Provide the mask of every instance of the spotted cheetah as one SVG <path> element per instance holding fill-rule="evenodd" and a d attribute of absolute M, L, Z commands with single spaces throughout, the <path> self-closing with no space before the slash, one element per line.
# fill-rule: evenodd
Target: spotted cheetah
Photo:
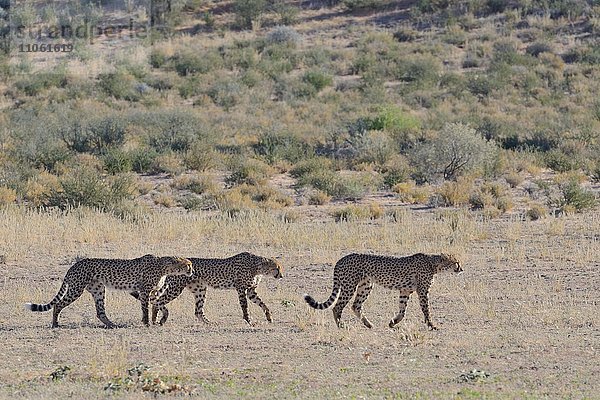
<path fill-rule="evenodd" d="M 249 324 L 251 323 L 248 313 L 247 298 L 262 308 L 268 322 L 272 322 L 270 310 L 255 291 L 263 275 L 271 276 L 278 279 L 282 278 L 283 267 L 276 260 L 255 255 L 248 252 L 244 252 L 225 259 L 213 259 L 189 258 L 193 264 L 194 272 L 193 277 L 175 276 L 168 277 L 164 286 L 155 295 L 156 299 L 151 299 L 153 303 L 152 322 L 156 323 L 158 311 L 163 312 L 159 324 L 163 325 L 167 321 L 169 313 L 166 305 L 181 294 L 185 287 L 195 295 L 195 315 L 201 321 L 207 323 L 211 322 L 206 318 L 203 310 L 207 288 L 226 289 L 235 288 L 238 294 L 244 320 Z M 138 297 L 138 293 L 132 292 L 133 297 Z"/>
<path fill-rule="evenodd" d="M 148 303 L 150 292 L 159 290 L 168 275 L 185 276 L 192 276 L 193 270 L 191 261 L 177 257 L 157 257 L 153 255 L 147 255 L 134 259 L 110 259 L 88 258 L 77 261 L 67 272 L 64 278 L 63 283 L 56 296 L 47 304 L 38 304 L 26 303 L 26 309 L 36 312 L 43 312 L 53 309 L 52 327 L 58 327 L 58 319 L 60 311 L 80 297 L 85 289 L 91 293 L 95 301 L 96 311 L 98 319 L 104 323 L 107 328 L 111 328 L 115 326 L 106 316 L 104 303 L 105 293 L 105 286 L 113 289 L 130 291 L 134 290 L 138 291 L 142 307 L 142 322 L 149 326 Z"/>
<path fill-rule="evenodd" d="M 362 313 L 362 307 L 373 287 L 374 282 L 379 284 L 389 289 L 394 289 L 400 292 L 400 306 L 398 314 L 388 323 L 391 329 L 403 319 L 410 294 L 416 291 L 419 297 L 420 305 L 427 325 L 432 329 L 436 329 L 430 319 L 428 304 L 428 294 L 434 275 L 439 272 L 450 271 L 461 273 L 462 269 L 458 260 L 455 256 L 446 254 L 436 255 L 417 254 L 404 257 L 392 257 L 363 254 L 350 254 L 340 259 L 334 267 L 333 282 L 333 289 L 329 298 L 323 303 L 319 303 L 306 293 L 303 298 L 314 309 L 326 309 L 333 305 L 333 317 L 339 328 L 342 312 L 356 291 L 357 294 L 352 307 L 354 313 L 366 327 L 372 328 L 372 324 Z"/>

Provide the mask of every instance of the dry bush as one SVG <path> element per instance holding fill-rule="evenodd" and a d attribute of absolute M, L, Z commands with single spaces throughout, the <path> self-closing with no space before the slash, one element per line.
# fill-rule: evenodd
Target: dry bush
<path fill-rule="evenodd" d="M 185 167 L 183 161 L 183 157 L 179 154 L 171 152 L 160 155 L 156 158 L 157 166 L 159 170 L 168 174 L 171 176 L 175 176 L 185 171 Z"/>
<path fill-rule="evenodd" d="M 384 214 L 384 210 L 379 204 L 375 203 L 371 203 L 367 206 L 355 205 L 350 205 L 334 211 L 332 214 L 336 222 L 345 221 L 351 221 L 369 219 L 377 219 L 381 218 Z"/>
<path fill-rule="evenodd" d="M 504 175 L 504 177 L 507 182 L 510 186 L 511 188 L 515 188 L 519 186 L 524 180 L 524 177 L 516 171 L 512 171 Z"/>
<path fill-rule="evenodd" d="M 24 199 L 30 202 L 33 206 L 38 207 L 42 206 L 47 203 L 48 199 L 52 193 L 60 190 L 60 182 L 58 177 L 45 171 L 44 171 L 39 174 L 29 179 L 28 180 L 25 186 L 23 195 Z"/>
<path fill-rule="evenodd" d="M 214 194 L 219 192 L 220 187 L 215 180 L 211 177 L 207 175 L 187 174 L 189 175 L 180 175 L 174 178 L 172 185 L 175 188 L 181 190 L 189 190 L 199 195 L 207 193 L 208 194 Z"/>
<path fill-rule="evenodd" d="M 320 190 L 311 190 L 308 194 L 308 204 L 313 205 L 324 205 L 330 202 L 331 198 L 328 194 Z"/>
<path fill-rule="evenodd" d="M 0 186 L 0 206 L 5 206 L 13 203 L 16 201 L 17 195 L 15 190 L 4 186 Z"/>
<path fill-rule="evenodd" d="M 474 209 L 482 209 L 487 216 L 492 217 L 508 211 L 513 208 L 514 204 L 511 198 L 507 187 L 499 182 L 484 182 L 471 193 L 469 200 L 470 205 Z"/>
<path fill-rule="evenodd" d="M 539 219 L 544 218 L 548 215 L 548 211 L 547 207 L 542 204 L 538 203 L 533 203 L 529 206 L 531 207 L 526 211 L 525 215 L 527 219 L 534 221 Z"/>
<path fill-rule="evenodd" d="M 154 196 L 153 200 L 155 204 L 163 206 L 167 208 L 171 208 L 176 206 L 177 202 L 174 197 L 171 193 L 166 193 L 162 192 L 164 193 L 159 193 Z"/>
<path fill-rule="evenodd" d="M 137 186 L 138 191 L 141 195 L 145 195 L 149 193 L 155 188 L 155 186 L 152 182 L 143 180 L 139 180 Z"/>
<path fill-rule="evenodd" d="M 396 184 L 392 188 L 393 192 L 397 193 L 398 197 L 401 201 L 413 204 L 425 204 L 428 200 L 430 195 L 430 191 L 429 187 L 416 185 L 415 181 L 409 181 Z"/>
<path fill-rule="evenodd" d="M 186 152 L 184 157 L 185 165 L 190 169 L 202 172 L 213 168 L 218 165 L 218 155 L 215 151 L 211 143 L 203 143 L 199 141 L 193 144 L 190 149 Z"/>
<path fill-rule="evenodd" d="M 430 197 L 429 202 L 435 206 L 442 206 L 446 207 L 453 206 L 462 206 L 468 204 L 470 195 L 473 189 L 474 182 L 471 177 L 460 177 L 455 181 L 449 181 L 445 182 L 435 190 L 433 195 Z"/>

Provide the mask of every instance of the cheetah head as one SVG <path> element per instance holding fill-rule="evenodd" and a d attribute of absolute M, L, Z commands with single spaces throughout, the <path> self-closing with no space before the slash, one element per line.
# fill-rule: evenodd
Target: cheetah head
<path fill-rule="evenodd" d="M 193 274 L 193 269 L 192 262 L 186 258 L 176 257 L 161 257 L 160 260 L 161 264 L 166 267 L 165 272 L 169 275 L 184 275 L 190 278 Z"/>
<path fill-rule="evenodd" d="M 438 271 L 451 271 L 459 274 L 463 272 L 463 270 L 461 267 L 460 262 L 456 256 L 451 254 L 442 253 L 440 256 L 440 263 L 438 266 Z"/>
<path fill-rule="evenodd" d="M 262 262 L 259 269 L 264 275 L 271 276 L 277 279 L 281 279 L 283 276 L 283 268 L 281 264 L 276 260 L 272 258 L 262 258 Z"/>

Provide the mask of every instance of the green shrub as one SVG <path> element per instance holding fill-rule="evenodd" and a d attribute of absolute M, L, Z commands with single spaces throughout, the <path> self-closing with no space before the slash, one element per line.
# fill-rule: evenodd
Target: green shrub
<path fill-rule="evenodd" d="M 441 62 L 431 56 L 423 55 L 413 55 L 399 61 L 398 67 L 395 73 L 396 78 L 400 80 L 411 84 L 417 87 L 427 87 L 438 82 L 441 69 Z"/>
<path fill-rule="evenodd" d="M 158 154 L 154 149 L 150 148 L 139 148 L 129 152 L 129 156 L 131 160 L 131 166 L 132 170 L 138 173 L 152 173 L 156 172 L 157 166 L 157 161 L 156 161 Z"/>
<path fill-rule="evenodd" d="M 281 101 L 292 101 L 298 99 L 309 99 L 315 97 L 317 93 L 317 91 L 313 85 L 300 79 L 284 77 L 285 78 L 277 79 L 275 86 L 275 97 Z"/>
<path fill-rule="evenodd" d="M 156 48 L 152 48 L 150 52 L 149 59 L 150 65 L 154 68 L 160 68 L 166 64 L 169 59 L 169 57 L 165 54 L 163 50 Z"/>
<path fill-rule="evenodd" d="M 357 162 L 373 163 L 379 166 L 383 166 L 395 153 L 395 147 L 393 142 L 389 135 L 385 132 L 376 131 L 354 130 L 351 126 L 350 136 L 347 140 L 347 144 L 351 146 L 355 153 L 353 156 Z"/>
<path fill-rule="evenodd" d="M 298 161 L 293 167 L 290 171 L 291 176 L 297 178 L 302 178 L 305 176 L 322 171 L 331 171 L 333 167 L 333 163 L 330 159 L 322 157 L 316 157 Z"/>
<path fill-rule="evenodd" d="M 285 160 L 294 163 L 304 160 L 311 156 L 313 152 L 310 146 L 294 136 L 288 134 L 269 132 L 261 133 L 258 142 L 252 147 L 257 155 L 264 158 L 269 164 L 273 164 L 278 161 Z"/>
<path fill-rule="evenodd" d="M 103 210 L 108 210 L 113 206 L 127 199 L 132 199 L 135 192 L 135 183 L 131 176 L 127 175 L 118 175 L 104 180 L 95 170 L 83 167 L 72 170 L 60 177 L 60 189 L 53 191 L 49 195 L 45 205 L 58 207 L 62 209 L 73 207 L 86 206 Z"/>
<path fill-rule="evenodd" d="M 59 130 L 58 133 L 68 148 L 76 152 L 100 154 L 109 150 L 109 149 L 121 146 L 125 142 L 126 126 L 122 119 L 115 116 L 95 118 L 88 121 L 75 120 L 66 122 Z"/>
<path fill-rule="evenodd" d="M 197 73 L 204 74 L 216 69 L 223 65 L 223 61 L 219 54 L 213 51 L 201 51 L 190 49 L 186 49 L 179 52 L 173 57 L 173 65 L 177 73 L 181 76 L 186 76 Z"/>
<path fill-rule="evenodd" d="M 368 120 L 368 130 L 384 130 L 390 133 L 392 137 L 402 151 L 414 145 L 421 130 L 421 121 L 417 118 L 407 113 L 395 106 L 383 106 L 374 118 Z"/>
<path fill-rule="evenodd" d="M 120 173 L 130 172 L 132 169 L 132 161 L 129 154 L 119 149 L 112 149 L 105 154 L 102 158 L 104 165 L 104 169 L 110 174 L 114 175 Z"/>
<path fill-rule="evenodd" d="M 137 80 L 132 76 L 126 72 L 122 71 L 116 71 L 118 72 L 102 73 L 98 75 L 99 86 L 106 94 L 115 98 L 135 102 L 141 100 L 142 91 L 140 91 Z"/>
<path fill-rule="evenodd" d="M 580 184 L 577 179 L 573 178 L 559 185 L 560 192 L 558 196 L 550 199 L 549 201 L 549 205 L 559 210 L 559 212 L 568 212 L 572 210 L 580 212 L 586 209 L 593 208 L 597 203 L 595 196 L 593 192 L 583 188 Z"/>
<path fill-rule="evenodd" d="M 282 25 L 292 25 L 297 23 L 297 17 L 300 10 L 298 7 L 283 0 L 274 0 L 272 8 L 275 13 L 279 16 L 279 23 Z"/>
<path fill-rule="evenodd" d="M 54 72 L 49 72 L 37 73 L 28 75 L 27 78 L 16 82 L 15 85 L 17 89 L 22 91 L 29 96 L 35 96 L 52 87 L 65 88 L 68 82 L 68 78 L 65 71 L 58 70 Z"/>
<path fill-rule="evenodd" d="M 274 170 L 267 164 L 259 160 L 253 159 L 252 158 L 246 159 L 240 158 L 234 162 L 234 164 L 231 169 L 231 174 L 226 179 L 226 183 L 229 185 L 239 185 L 243 184 L 252 185 L 257 185 L 264 184 L 269 177 L 274 173 Z"/>
<path fill-rule="evenodd" d="M 236 105 L 240 99 L 242 89 L 238 82 L 228 79 L 226 80 L 219 80 L 211 85 L 207 93 L 214 103 L 214 104 L 224 108 L 227 111 Z"/>
<path fill-rule="evenodd" d="M 450 4 L 450 0 L 417 0 L 417 9 L 423 13 L 428 13 L 437 12 L 441 10 L 444 10 L 448 8 Z"/>
<path fill-rule="evenodd" d="M 184 158 L 186 166 L 190 169 L 198 171 L 206 171 L 218 165 L 218 156 L 213 147 L 212 143 L 208 143 L 204 141 L 195 141 L 185 154 Z"/>
<path fill-rule="evenodd" d="M 271 44 L 284 45 L 289 47 L 294 48 L 301 42 L 302 38 L 298 32 L 292 28 L 285 26 L 278 26 L 271 30 L 266 36 L 266 43 Z"/>
<path fill-rule="evenodd" d="M 363 9 L 373 9 L 382 6 L 385 2 L 382 0 L 342 0 L 342 5 L 346 7 L 347 9 L 351 11 Z"/>
<path fill-rule="evenodd" d="M 333 80 L 332 76 L 328 74 L 321 71 L 315 70 L 310 70 L 305 73 L 302 78 L 303 81 L 310 84 L 315 88 L 317 92 L 333 84 Z"/>
<path fill-rule="evenodd" d="M 301 172 L 301 175 L 298 176 L 298 182 L 299 186 L 308 186 L 326 193 L 331 196 L 336 196 L 338 181 L 338 176 L 334 171 L 327 169 L 313 169 L 311 168 Z"/>
<path fill-rule="evenodd" d="M 298 180 L 298 185 L 306 187 L 311 187 L 321 191 L 332 197 L 351 199 L 359 199 L 369 192 L 378 189 L 382 184 L 381 179 L 368 173 L 351 176 L 341 176 L 330 170 L 317 170 L 301 176 Z"/>
<path fill-rule="evenodd" d="M 200 139 L 206 141 L 210 140 L 204 126 L 204 122 L 191 111 L 187 110 L 170 110 L 155 113 L 147 120 L 153 122 L 150 128 L 152 131 L 149 138 L 149 143 L 155 150 L 160 152 L 169 149 L 173 151 L 185 151 L 189 150 L 193 143 Z"/>
<path fill-rule="evenodd" d="M 544 53 L 552 52 L 552 47 L 549 43 L 543 42 L 536 42 L 531 44 L 525 49 L 526 53 L 532 56 L 537 57 L 541 54 Z"/>
<path fill-rule="evenodd" d="M 459 123 L 452 123 L 444 126 L 438 137 L 422 144 L 417 147 L 410 154 L 411 161 L 416 170 L 417 177 L 421 180 L 430 181 L 440 178 L 447 180 L 452 180 L 467 172 L 482 168 L 493 159 L 497 151 L 496 146 L 479 135 L 474 129 Z"/>
<path fill-rule="evenodd" d="M 548 152 L 544 153 L 544 160 L 547 167 L 557 172 L 562 173 L 574 170 L 578 168 L 577 160 L 563 153 L 562 151 L 556 149 Z"/>
<path fill-rule="evenodd" d="M 497 14 L 498 13 L 503 13 L 509 4 L 509 0 L 487 0 L 486 3 L 487 8 L 489 13 Z"/>
<path fill-rule="evenodd" d="M 268 4 L 266 0 L 234 0 L 233 7 L 234 5 L 234 11 L 236 15 L 236 22 L 239 27 L 244 28 L 251 28 L 254 21 L 255 22 L 260 22 L 260 18 L 262 14 L 266 12 Z"/>
<path fill-rule="evenodd" d="M 193 195 L 186 195 L 178 198 L 177 201 L 179 205 L 187 210 L 191 210 L 198 211 L 208 209 L 207 201 L 201 197 Z"/>

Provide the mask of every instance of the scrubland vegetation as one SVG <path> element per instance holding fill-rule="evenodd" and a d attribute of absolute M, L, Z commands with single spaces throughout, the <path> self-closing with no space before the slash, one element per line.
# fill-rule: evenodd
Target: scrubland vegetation
<path fill-rule="evenodd" d="M 524 189 L 532 202 L 553 212 L 581 211 L 596 204 L 589 187 L 600 174 L 600 131 L 598 19 L 599 6 L 592 1 L 552 2 L 530 1 L 445 2 L 425 1 L 402 3 L 376 1 L 299 5 L 295 3 L 236 0 L 226 12 L 217 3 L 175 1 L 165 20 L 165 28 L 150 41 L 138 41 L 134 51 L 124 43 L 109 57 L 85 57 L 86 51 L 98 51 L 94 45 L 79 39 L 75 51 L 59 60 L 57 68 L 47 71 L 25 57 L 2 59 L 2 113 L 0 139 L 0 203 L 65 208 L 79 205 L 121 211 L 149 205 L 220 210 L 287 207 L 299 202 L 289 198 L 269 180 L 277 174 L 291 174 L 295 193 L 306 192 L 310 203 L 322 204 L 332 200 L 358 200 L 378 191 L 396 192 L 408 201 L 441 207 L 454 206 L 489 209 L 499 216 L 512 208 L 511 192 L 485 193 L 489 185 Z M 13 19 L 43 26 L 63 17 L 78 18 L 72 1 L 39 7 L 37 20 L 34 6 L 12 7 Z M 148 176 L 164 174 L 177 179 L 190 173 L 203 183 L 184 196 L 179 189 L 146 188 L 154 201 L 140 201 L 140 174 Z M 341 15 L 315 21 L 315 17 L 331 9 Z M 130 2 L 131 13 L 141 14 L 144 5 Z M 100 20 L 100 7 L 89 10 Z M 557 183 L 556 174 L 569 175 Z"/>
<path fill-rule="evenodd" d="M 0 284 L 0 334 L 6 354 L 0 373 L 0 398 L 132 397 L 172 393 L 212 397 L 391 398 L 592 398 L 598 394 L 598 290 L 600 147 L 600 3 L 594 0 L 544 1 L 355 0 L 295 2 L 284 0 L 174 0 L 153 31 L 132 41 L 101 35 L 90 41 L 73 37 L 73 53 L 0 55 L 0 263 L 6 273 Z M 273 307 L 274 325 L 244 326 L 234 292 L 209 291 L 206 313 L 219 324 L 205 327 L 193 319 L 193 300 L 188 294 L 173 302 L 173 314 L 166 327 L 145 329 L 137 322 L 138 305 L 125 294 L 109 294 L 107 308 L 126 328 L 99 332 L 90 298 L 65 313 L 66 329 L 49 331 L 49 316 L 21 312 L 24 301 L 49 301 L 66 269 L 77 257 L 134 257 L 148 253 L 224 258 L 242 250 L 280 258 L 286 270 L 280 284 L 267 280 L 260 296 Z M 406 319 L 396 331 L 384 327 L 397 308 L 396 294 L 377 287 L 365 308 L 378 327 L 365 331 L 347 309 L 348 329 L 335 329 L 330 312 L 312 312 L 301 301 L 303 291 L 324 299 L 331 291 L 331 264 L 350 251 L 400 255 L 418 252 L 456 252 L 463 260 L 465 275 L 437 279 L 431 294 L 433 320 L 441 322 L 441 332 L 428 332 L 421 322 L 417 301 L 410 300 Z M 0 0 L 2 34 L 12 25 L 43 27 L 62 24 L 149 22 L 146 1 L 32 1 L 11 4 Z"/>

